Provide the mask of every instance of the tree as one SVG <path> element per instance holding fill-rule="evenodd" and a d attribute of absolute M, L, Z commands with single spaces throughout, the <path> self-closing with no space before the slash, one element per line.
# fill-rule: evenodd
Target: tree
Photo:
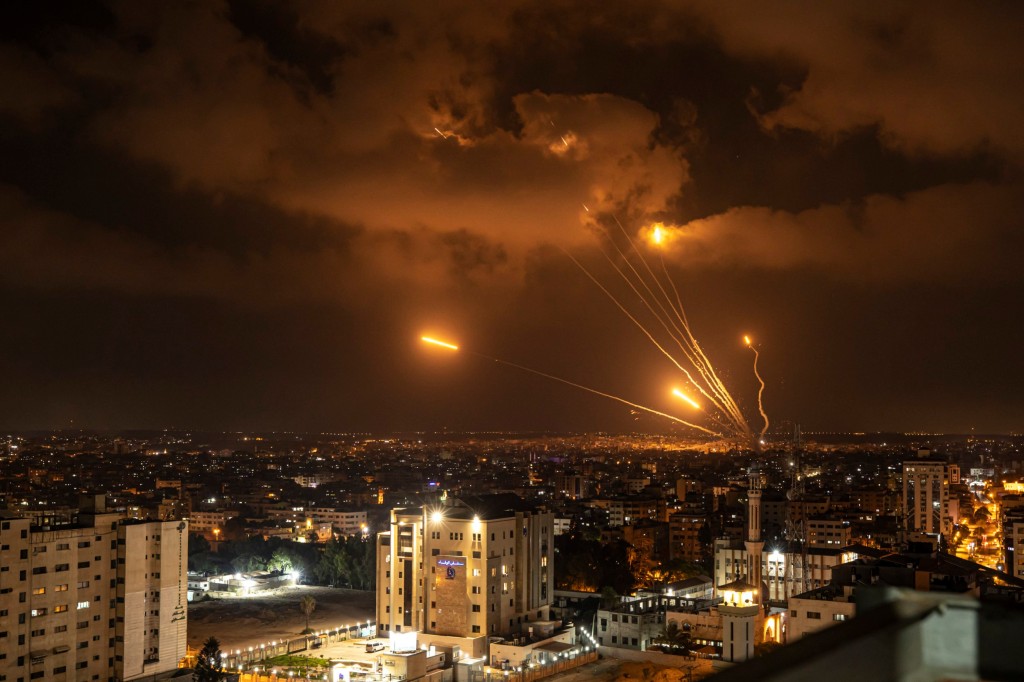
<path fill-rule="evenodd" d="M 278 571 L 283 573 L 287 573 L 292 571 L 294 567 L 291 556 L 287 550 L 283 547 L 275 550 L 271 557 L 266 564 L 267 571 Z"/>
<path fill-rule="evenodd" d="M 601 591 L 601 600 L 602 608 L 611 610 L 617 607 L 620 603 L 620 596 L 612 586 L 605 586 Z"/>
<path fill-rule="evenodd" d="M 316 602 L 315 598 L 309 595 L 305 595 L 300 600 L 299 607 L 301 611 L 305 616 L 306 622 L 306 626 L 303 632 L 304 634 L 310 632 L 309 623 L 309 619 L 311 615 L 315 610 L 316 606 Z"/>
<path fill-rule="evenodd" d="M 236 571 L 242 573 L 265 570 L 266 566 L 265 560 L 261 557 L 255 554 L 246 553 L 236 557 L 230 562 Z"/>
<path fill-rule="evenodd" d="M 224 679 L 225 675 L 221 671 L 221 653 L 218 640 L 211 635 L 204 643 L 197 656 L 197 661 L 195 671 L 195 678 L 197 682 L 217 682 Z"/>
<path fill-rule="evenodd" d="M 322 583 L 339 586 L 347 586 L 354 589 L 367 590 L 373 589 L 375 582 L 375 544 L 363 538 L 353 537 L 336 539 L 328 542 L 320 559 L 314 570 L 317 579 Z"/>
<path fill-rule="evenodd" d="M 663 652 L 672 654 L 681 655 L 689 652 L 691 647 L 691 637 L 689 632 L 679 627 L 677 621 L 669 621 L 663 630 L 653 641 L 653 643 L 660 646 Z"/>
<path fill-rule="evenodd" d="M 583 534 L 563 534 L 555 538 L 556 561 L 555 566 L 555 582 L 559 589 L 569 589 L 594 591 L 603 586 L 611 586 L 617 593 L 624 594 L 631 592 L 636 584 L 636 579 L 630 568 L 629 557 L 630 545 L 621 539 L 604 543 L 588 539 Z"/>
<path fill-rule="evenodd" d="M 194 554 L 210 552 L 211 548 L 209 541 L 202 535 L 198 533 L 190 533 L 188 537 L 188 553 L 190 557 Z"/>

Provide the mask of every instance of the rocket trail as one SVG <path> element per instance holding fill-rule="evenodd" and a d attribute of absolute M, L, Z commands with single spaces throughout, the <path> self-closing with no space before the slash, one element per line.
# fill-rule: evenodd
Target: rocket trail
<path fill-rule="evenodd" d="M 696 380 L 693 374 L 658 342 L 653 338 L 653 334 L 640 323 L 632 313 L 626 311 L 625 306 L 619 301 L 602 285 L 598 285 L 629 319 L 633 320 L 644 332 L 656 347 L 673 362 L 678 369 L 683 372 L 692 386 L 706 398 L 713 407 L 724 414 L 734 424 L 727 426 L 712 416 L 715 422 L 729 430 L 745 428 L 743 424 L 739 423 L 717 396 L 718 390 L 702 369 L 697 358 L 686 346 L 679 336 L 683 334 L 670 319 L 668 321 L 654 309 L 649 300 L 633 281 L 607 254 L 602 252 L 612 268 L 619 274 L 652 315 L 662 326 L 669 337 L 679 347 L 687 361 L 692 365 L 695 372 L 709 385 L 709 390 L 705 389 L 701 382 Z M 667 318 L 668 314 L 654 292 L 641 280 L 640 286 L 644 287 L 655 300 Z M 596 282 L 596 279 L 577 261 L 579 267 Z M 640 278 L 639 273 L 631 266 L 631 270 Z M 676 328 L 676 334 L 670 327 Z M 621 254 L 625 260 L 625 254 Z"/>
<path fill-rule="evenodd" d="M 687 421 L 680 418 L 599 390 L 553 375 L 518 364 L 471 350 L 461 349 L 458 345 L 421 335 L 420 340 L 425 343 L 443 348 L 447 350 L 462 352 L 551 380 L 612 400 L 619 402 L 635 409 L 653 414 L 713 436 L 721 436 L 721 434 L 705 427 Z"/>
<path fill-rule="evenodd" d="M 667 290 L 641 253 L 632 237 L 617 218 L 612 216 L 629 245 L 629 251 L 639 260 L 646 275 L 633 264 L 633 259 L 617 245 L 610 235 L 605 235 L 608 242 L 625 264 L 627 270 L 618 266 L 607 252 L 601 251 L 612 267 L 633 291 L 655 319 L 664 327 L 666 333 L 680 349 L 689 363 L 707 386 L 707 390 L 673 357 L 662 347 L 658 348 L 667 356 L 686 374 L 692 384 L 733 424 L 732 428 L 742 435 L 750 435 L 750 428 L 739 409 L 691 331 L 673 282 L 665 273 L 681 308 L 677 310 Z M 630 318 L 635 318 L 622 304 L 615 302 Z M 598 283 L 605 293 L 614 299 L 603 286 Z M 587 273 L 595 283 L 597 278 Z M 655 309 L 652 300 L 661 312 Z M 665 235 L 660 234 L 664 242 Z M 650 339 L 651 334 L 645 330 Z"/>
<path fill-rule="evenodd" d="M 693 378 L 685 367 L 670 353 L 664 347 L 644 325 L 583 265 L 567 251 L 562 251 L 619 309 L 629 320 L 633 322 L 656 348 L 687 376 L 691 383 L 699 389 L 710 400 L 714 402 L 714 398 L 704 393 L 699 384 Z"/>
<path fill-rule="evenodd" d="M 680 331 L 680 336 L 689 347 L 689 353 L 684 349 L 688 359 L 705 380 L 710 388 L 718 397 L 725 406 L 717 406 L 734 421 L 738 429 L 746 434 L 750 431 L 745 419 L 723 383 L 718 377 L 710 361 L 704 353 L 684 318 L 686 314 L 676 314 L 686 331 Z M 629 244 L 631 252 L 636 255 L 664 298 L 670 308 L 674 309 L 671 299 L 661 282 L 637 246 L 635 241 L 616 216 L 612 216 L 623 235 Z M 638 279 L 644 281 L 643 277 L 632 264 L 629 258 L 616 246 L 616 249 L 626 261 Z M 645 287 L 656 300 L 658 298 L 645 283 Z M 660 244 L 666 237 L 660 232 L 662 239 L 655 242 Z M 664 307 L 659 300 L 659 306 L 664 312 Z"/>
<path fill-rule="evenodd" d="M 753 371 L 760 385 L 757 396 L 758 408 L 760 415 L 764 421 L 764 425 L 760 432 L 760 436 L 762 439 L 769 427 L 769 419 L 763 407 L 763 402 L 762 398 L 765 387 L 765 383 L 759 373 L 758 368 L 759 353 L 757 349 L 753 344 L 749 336 L 744 336 L 744 340 L 747 345 L 754 353 Z"/>
<path fill-rule="evenodd" d="M 472 351 L 466 352 L 488 360 L 551 380 L 609 399 L 619 402 L 628 406 L 672 421 L 714 436 L 720 436 L 721 434 L 699 425 L 688 422 L 678 417 L 645 406 L 608 393 L 603 392 L 556 376 L 515 363 L 496 358 Z"/>

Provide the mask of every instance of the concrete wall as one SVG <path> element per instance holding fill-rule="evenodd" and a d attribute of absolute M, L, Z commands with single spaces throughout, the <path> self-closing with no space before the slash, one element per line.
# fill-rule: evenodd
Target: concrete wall
<path fill-rule="evenodd" d="M 492 667 L 500 667 L 503 662 L 507 660 L 511 667 L 518 667 L 529 661 L 534 660 L 538 655 L 537 649 L 552 642 L 560 642 L 568 644 L 574 643 L 574 631 L 569 630 L 547 639 L 538 641 L 524 646 L 518 646 L 511 644 L 491 643 L 489 655 Z"/>

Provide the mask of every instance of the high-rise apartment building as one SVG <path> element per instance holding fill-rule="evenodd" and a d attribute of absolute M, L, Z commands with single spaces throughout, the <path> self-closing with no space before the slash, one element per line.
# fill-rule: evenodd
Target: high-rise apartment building
<path fill-rule="evenodd" d="M 903 462 L 903 486 L 902 509 L 904 530 L 911 533 L 946 534 L 950 532 L 955 521 L 950 506 L 949 487 L 951 483 L 957 483 L 959 478 L 959 468 L 942 459 L 931 456 L 930 450 L 924 449 L 919 451 L 916 458 Z"/>
<path fill-rule="evenodd" d="M 706 516 L 699 514 L 676 513 L 669 518 L 670 538 L 669 551 L 671 559 L 680 559 L 688 562 L 697 563 L 704 559 L 705 553 L 704 545 L 701 540 L 701 531 L 706 527 Z"/>
<path fill-rule="evenodd" d="M 554 587 L 554 549 L 553 514 L 534 508 L 512 493 L 446 500 L 436 505 L 392 510 L 390 531 L 377 534 L 377 620 L 379 633 L 418 631 L 432 634 L 468 637 L 517 633 L 529 622 L 548 619 Z"/>
<path fill-rule="evenodd" d="M 74 517 L 0 517 L 0 682 L 57 681 L 125 681 L 152 677 L 175 670 L 186 652 L 187 523 L 180 521 L 133 521 L 121 514 L 105 512 L 101 496 Z"/>

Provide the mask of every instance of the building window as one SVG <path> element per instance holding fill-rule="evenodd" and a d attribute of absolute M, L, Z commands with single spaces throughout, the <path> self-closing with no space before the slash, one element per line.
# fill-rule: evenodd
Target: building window
<path fill-rule="evenodd" d="M 808 611 L 807 614 L 807 618 L 810 619 L 816 619 L 820 620 L 821 616 L 820 612 L 812 612 Z"/>

